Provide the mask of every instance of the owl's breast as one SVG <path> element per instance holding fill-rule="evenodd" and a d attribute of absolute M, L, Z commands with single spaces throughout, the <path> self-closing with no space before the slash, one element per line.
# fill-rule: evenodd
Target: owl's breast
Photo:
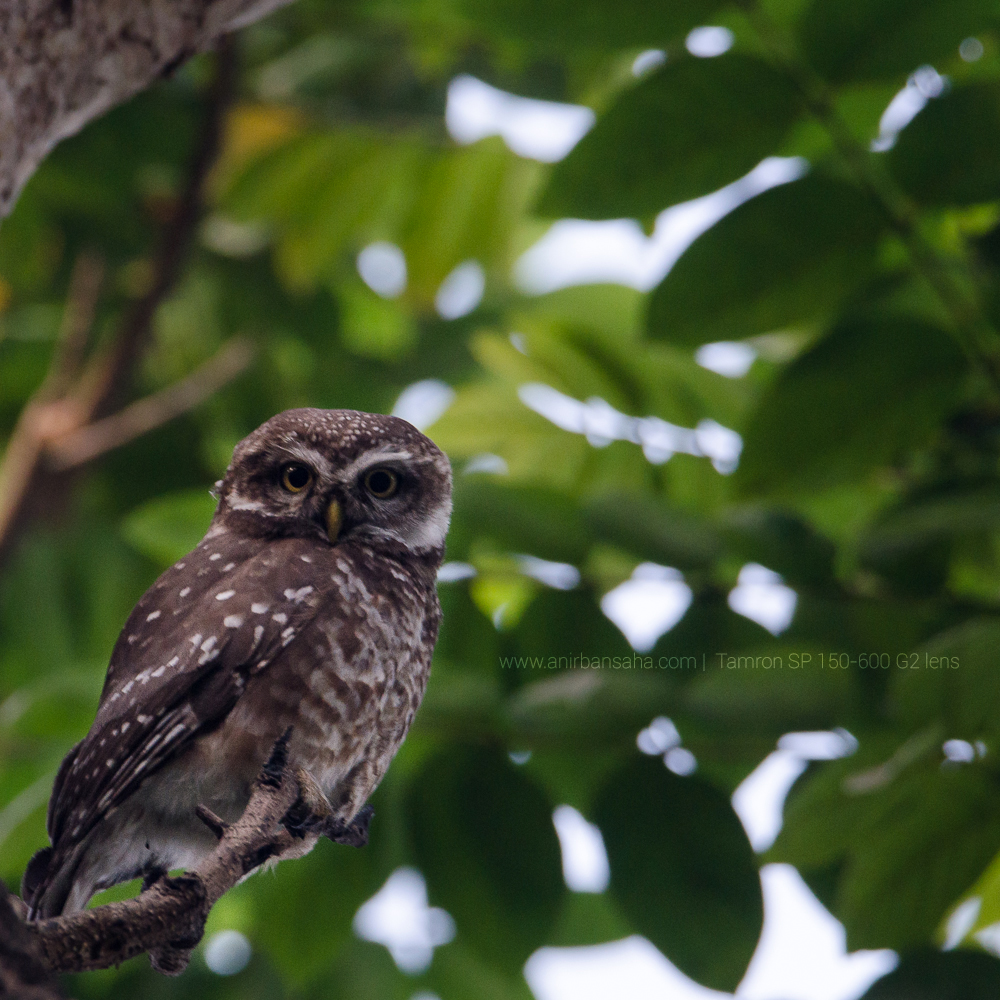
<path fill-rule="evenodd" d="M 232 731 L 259 730 L 258 756 L 289 726 L 293 729 L 290 752 L 296 764 L 308 770 L 337 808 L 353 815 L 378 783 L 399 747 L 420 704 L 426 686 L 439 615 L 436 590 L 402 568 L 363 549 L 342 546 L 330 551 L 329 586 L 317 591 L 315 617 L 264 670 L 254 677 L 225 725 Z"/>

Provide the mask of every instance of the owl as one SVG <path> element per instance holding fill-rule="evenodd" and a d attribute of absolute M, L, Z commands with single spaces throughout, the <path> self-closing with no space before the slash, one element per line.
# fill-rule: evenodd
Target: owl
<path fill-rule="evenodd" d="M 423 696 L 441 614 L 435 587 L 451 513 L 451 472 L 447 458 L 431 441 L 403 419 L 346 410 L 295 409 L 276 415 L 238 444 L 224 479 L 216 485 L 217 510 L 202 542 L 158 579 L 135 606 L 113 650 L 93 727 L 61 764 L 46 816 L 51 845 L 34 855 L 21 889 L 34 919 L 81 911 L 96 891 L 142 875 L 149 881 L 170 869 L 195 867 L 218 843 L 195 813 L 201 803 L 229 822 L 239 818 L 249 799 L 252 783 L 274 744 L 290 727 L 289 762 L 324 803 L 333 822 L 349 827 L 384 774 L 408 730 Z M 316 842 L 305 836 L 300 854 Z"/>

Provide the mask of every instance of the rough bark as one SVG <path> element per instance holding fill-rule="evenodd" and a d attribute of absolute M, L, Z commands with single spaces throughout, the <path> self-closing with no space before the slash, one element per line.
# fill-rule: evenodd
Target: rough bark
<path fill-rule="evenodd" d="M 80 130 L 85 124 L 135 94 L 194 54 L 212 48 L 220 37 L 258 19 L 291 0 L 0 0 L 0 219 L 9 214 L 21 189 L 50 150 L 62 139 Z"/>

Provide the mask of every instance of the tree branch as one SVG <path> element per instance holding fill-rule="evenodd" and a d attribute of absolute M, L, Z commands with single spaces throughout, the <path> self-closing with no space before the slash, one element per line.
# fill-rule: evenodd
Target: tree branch
<path fill-rule="evenodd" d="M 265 16 L 290 0 L 91 0 L 40 3 L 35 0 L 8 0 L 0 5 L 0 219 L 9 214 L 21 189 L 56 143 L 80 130 L 83 126 L 174 69 L 196 53 L 212 49 L 219 38 Z"/>
<path fill-rule="evenodd" d="M 109 418 L 108 413 L 119 402 L 148 343 L 154 313 L 175 286 L 200 218 L 204 180 L 217 154 L 224 115 L 232 99 L 236 69 L 236 56 L 232 42 L 224 38 L 219 46 L 216 77 L 208 96 L 205 120 L 178 206 L 162 237 L 150 290 L 127 312 L 109 349 L 84 363 L 84 354 L 104 269 L 96 259 L 82 255 L 74 267 L 61 334 L 44 383 L 23 410 L 0 464 L 0 565 L 9 553 L 15 538 L 40 508 L 31 498 L 65 496 L 64 473 L 188 409 L 206 397 L 206 388 L 217 387 L 241 372 L 248 362 L 245 347 L 233 346 L 181 383 Z M 3 56 L 0 50 L 0 82 Z"/>
<path fill-rule="evenodd" d="M 240 820 L 223 829 L 217 848 L 197 869 L 175 878 L 162 878 L 134 899 L 108 904 L 74 915 L 21 924 L 31 938 L 45 968 L 54 972 L 75 972 L 111 967 L 147 951 L 183 956 L 181 966 L 160 971 L 181 972 L 188 952 L 201 940 L 208 913 L 221 896 L 257 867 L 296 844 L 296 837 L 281 822 L 299 797 L 299 782 L 284 758 L 285 744 L 280 740 L 256 782 L 249 802 Z"/>
<path fill-rule="evenodd" d="M 237 337 L 230 340 L 211 358 L 187 377 L 159 392 L 131 404 L 115 414 L 67 433 L 51 441 L 46 449 L 45 460 L 48 468 L 59 472 L 77 467 L 121 446 L 183 414 L 197 407 L 248 368 L 254 357 L 253 346 L 245 339 Z"/>
<path fill-rule="evenodd" d="M 0 881 L 0 996 L 17 1000 L 62 1000 L 62 995 L 51 972 L 43 962 L 37 943 L 16 907 L 20 901 L 10 895 L 4 885 Z"/>

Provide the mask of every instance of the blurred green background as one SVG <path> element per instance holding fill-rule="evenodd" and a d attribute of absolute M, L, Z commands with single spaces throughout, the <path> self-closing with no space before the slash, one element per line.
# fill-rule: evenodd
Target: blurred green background
<path fill-rule="evenodd" d="M 283 408 L 305 405 L 427 415 L 451 401 L 427 430 L 456 468 L 455 512 L 441 588 L 444 620 L 424 708 L 374 802 L 372 842 L 362 851 L 323 843 L 308 857 L 235 888 L 213 911 L 208 933 L 238 929 L 253 947 L 249 966 L 236 976 L 217 976 L 199 955 L 180 980 L 164 979 L 144 959 L 67 981 L 76 997 L 530 998 L 522 966 L 541 947 L 590 945 L 641 933 L 696 983 L 731 993 L 745 974 L 763 925 L 759 867 L 772 861 L 793 864 L 816 896 L 845 925 L 848 949 L 896 949 L 896 970 L 867 996 L 938 999 L 1000 996 L 1000 961 L 987 954 L 1000 919 L 1000 13 L 986 0 L 300 0 L 237 36 L 237 86 L 196 239 L 169 298 L 159 308 L 131 395 L 168 387 L 238 334 L 256 345 L 250 369 L 190 413 L 99 459 L 65 482 L 63 496 L 30 498 L 39 514 L 20 535 L 0 572 L 0 877 L 16 886 L 30 854 L 45 843 L 44 811 L 55 770 L 92 719 L 109 652 L 128 611 L 155 576 L 201 538 L 234 443 Z M 146 288 L 205 116 L 215 56 L 203 56 L 55 148 L 0 229 L 0 433 L 6 437 L 48 371 L 72 271 L 82 253 L 104 260 L 106 275 L 92 332 L 98 345 Z M 659 212 L 739 180 L 767 156 L 789 159 L 787 180 L 740 204 L 691 243 L 655 289 L 589 283 L 534 296 L 514 280 L 515 264 L 555 220 L 631 218 L 653 233 Z M 459 144 L 445 127 L 449 85 L 470 76 L 502 92 L 590 108 L 594 127 L 554 165 L 516 154 L 497 135 Z M 401 865 L 423 873 L 430 904 L 454 918 L 454 936 L 422 971 L 403 972 L 383 947 L 352 930 L 356 912 Z M 783 829 L 769 849 L 755 853 L 729 798 L 788 732 L 843 729 L 845 754 L 807 764 L 785 803 Z M 552 810 L 568 804 L 602 830 L 611 883 L 605 892 L 572 892 L 565 886 Z M 636 665 L 634 650 L 600 605 L 632 624 L 683 613 Z M 741 378 L 715 372 L 704 344 L 740 342 L 723 354 L 753 362 Z M 690 31 L 711 24 L 729 50 L 697 56 Z M 758 616 L 774 631 L 733 610 L 757 582 Z M 760 614 L 761 592 L 788 602 L 774 619 Z M 573 657 L 628 659 L 629 668 L 571 663 Z"/>

